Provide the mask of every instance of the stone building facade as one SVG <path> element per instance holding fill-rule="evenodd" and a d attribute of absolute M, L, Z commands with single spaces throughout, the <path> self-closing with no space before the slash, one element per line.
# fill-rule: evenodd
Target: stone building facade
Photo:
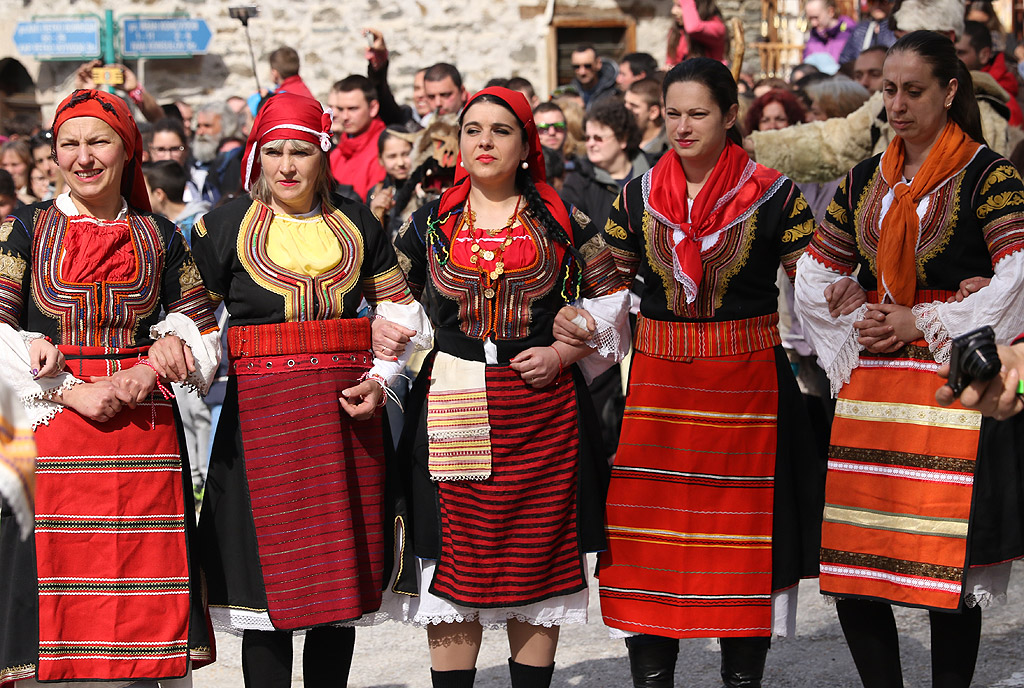
<path fill-rule="evenodd" d="M 633 26 L 634 48 L 664 59 L 672 0 L 452 0 L 261 0 L 259 17 L 250 20 L 249 28 L 261 84 L 267 85 L 270 71 L 265 58 L 276 47 L 289 44 L 299 52 L 302 62 L 301 74 L 315 95 L 324 99 L 332 83 L 348 74 L 366 72 L 364 26 L 382 30 L 391 51 L 390 81 L 400 101 L 409 100 L 414 71 L 438 61 L 452 61 L 462 70 L 469 90 L 481 87 L 491 76 L 526 76 L 543 94 L 556 85 L 551 63 L 558 53 L 552 37 L 561 22 L 578 27 L 590 21 Z M 37 102 L 48 117 L 56 103 L 71 87 L 75 62 L 39 62 L 18 54 L 12 36 L 15 23 L 43 15 L 102 14 L 105 9 L 113 9 L 116 17 L 181 13 L 207 21 L 213 35 L 207 54 L 190 58 L 127 62 L 161 103 L 179 99 L 194 103 L 253 93 L 256 87 L 243 25 L 229 16 L 228 7 L 251 0 L 132 0 L 122 4 L 104 0 L 0 0 L 0 16 L 5 17 L 5 29 L 0 34 L 0 56 L 18 58 L 35 80 Z M 761 23 L 761 0 L 718 0 L 724 15 L 742 17 L 748 44 L 758 40 Z M 756 71 L 757 52 L 747 50 L 747 68 Z M 586 35 L 585 28 L 578 28 L 574 36 Z"/>

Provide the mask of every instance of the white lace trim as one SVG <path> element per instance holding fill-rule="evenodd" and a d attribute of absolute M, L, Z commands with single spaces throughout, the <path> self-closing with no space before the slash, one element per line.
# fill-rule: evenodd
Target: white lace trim
<path fill-rule="evenodd" d="M 84 383 L 83 381 L 72 376 L 67 375 L 62 383 L 58 386 L 45 391 L 40 391 L 21 398 L 29 417 L 34 431 L 39 425 L 48 425 L 49 421 L 64 410 L 65 406 L 53 400 L 62 397 L 64 391 L 76 385 Z"/>
<path fill-rule="evenodd" d="M 951 339 L 947 330 L 939 315 L 939 308 L 941 302 L 919 303 L 910 309 L 915 318 L 915 325 L 923 333 L 935 361 L 939 364 L 949 363 Z"/>
<path fill-rule="evenodd" d="M 837 351 L 834 359 L 828 366 L 826 371 L 830 384 L 831 396 L 836 397 L 843 386 L 849 382 L 853 370 L 860 364 L 860 352 L 862 347 L 858 340 L 857 329 L 851 328 L 841 347 Z M 855 313 L 855 321 L 863 318 L 867 311 L 867 304 L 863 304 Z"/>
<path fill-rule="evenodd" d="M 221 334 L 218 329 L 204 335 L 199 330 L 195 322 L 182 313 L 171 312 L 161 321 L 150 328 L 150 335 L 155 341 L 171 335 L 177 336 L 191 349 L 196 371 L 191 372 L 181 384 L 186 388 L 202 396 L 206 394 L 218 367 L 221 355 Z"/>
<path fill-rule="evenodd" d="M 26 344 L 30 344 L 37 339 L 41 339 L 46 336 L 41 333 L 33 332 L 29 331 L 19 330 L 18 332 Z"/>
<path fill-rule="evenodd" d="M 240 637 L 245 630 L 276 631 L 267 611 L 261 611 L 219 606 L 209 606 L 210 616 L 215 629 L 224 631 Z M 393 618 L 393 615 L 382 610 L 368 613 L 357 619 L 331 625 L 338 627 L 364 627 L 377 625 Z M 292 632 L 300 635 L 305 633 L 307 629 L 299 629 Z"/>
<path fill-rule="evenodd" d="M 596 330 L 587 344 L 595 349 L 594 353 L 581 359 L 578 364 L 588 384 L 602 373 L 625 358 L 631 346 L 631 330 L 629 324 L 630 291 L 628 289 L 599 297 L 579 299 L 578 307 L 590 313 L 596 323 Z"/>
<path fill-rule="evenodd" d="M 447 614 L 427 615 L 418 614 L 410 623 L 418 627 L 425 627 L 429 625 L 439 625 L 443 623 L 460 623 L 468 621 L 480 621 L 484 628 L 490 630 L 496 630 L 506 628 L 508 620 L 513 619 L 523 623 L 550 628 L 570 624 L 586 625 L 587 621 L 587 615 L 585 610 L 571 610 L 558 617 L 541 620 L 527 615 L 510 610 L 504 613 L 504 618 L 491 616 L 486 621 L 481 621 L 479 612 L 474 612 L 464 615 L 456 612 Z"/>

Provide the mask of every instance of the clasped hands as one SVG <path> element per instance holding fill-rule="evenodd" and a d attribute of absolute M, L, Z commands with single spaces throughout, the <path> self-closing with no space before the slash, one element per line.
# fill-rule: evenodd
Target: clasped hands
<path fill-rule="evenodd" d="M 148 354 L 149 365 L 139 364 L 116 372 L 108 376 L 90 376 L 85 383 L 76 385 L 63 391 L 60 402 L 85 417 L 98 422 L 105 422 L 112 419 L 123 407 L 134 408 L 151 395 L 159 380 L 167 382 L 183 382 L 196 368 L 190 348 L 178 336 L 170 335 L 157 340 L 150 348 Z M 53 345 L 46 342 L 47 346 L 59 353 Z M 48 357 L 53 353 L 46 349 Z M 49 374 L 56 375 L 59 369 Z"/>
<path fill-rule="evenodd" d="M 581 355 L 568 349 L 556 349 L 558 341 L 572 348 L 585 347 L 596 326 L 593 317 L 583 309 L 578 310 L 570 306 L 565 306 L 556 315 L 553 325 L 553 333 L 556 340 L 556 345 L 532 347 L 521 352 L 511 359 L 510 365 L 528 385 L 536 389 L 541 389 L 551 384 L 563 368 L 578 359 Z M 376 357 L 386 360 L 396 360 L 404 351 L 411 338 L 416 335 L 415 331 L 379 317 L 372 322 L 372 347 Z M 585 318 L 589 331 L 580 328 L 572 321 L 579 314 Z"/>
<path fill-rule="evenodd" d="M 916 318 L 908 307 L 895 304 L 869 304 L 863 318 L 853 323 L 853 327 L 857 330 L 859 343 L 870 353 L 878 354 L 895 352 L 910 342 L 923 337 L 923 333 L 916 327 Z M 847 277 L 837 281 L 825 288 L 824 294 L 830 315 L 835 317 L 851 314 L 867 302 L 866 291 L 852 278 Z"/>

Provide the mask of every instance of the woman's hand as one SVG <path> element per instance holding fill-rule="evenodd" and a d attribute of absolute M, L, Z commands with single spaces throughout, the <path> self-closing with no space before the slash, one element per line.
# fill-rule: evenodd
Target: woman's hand
<path fill-rule="evenodd" d="M 105 422 L 113 418 L 129 399 L 128 394 L 120 390 L 108 379 L 103 379 L 95 382 L 76 385 L 63 391 L 60 400 L 63 405 L 72 409 L 84 417 L 97 422 Z"/>
<path fill-rule="evenodd" d="M 852 313 L 867 301 L 867 293 L 853 278 L 847 277 L 831 284 L 825 288 L 824 293 L 830 315 L 834 318 Z"/>
<path fill-rule="evenodd" d="M 382 318 L 375 318 L 371 323 L 372 337 L 372 349 L 376 357 L 383 360 L 394 361 L 404 352 L 406 346 L 416 334 L 416 330 L 410 329 Z"/>
<path fill-rule="evenodd" d="M 156 372 L 146 365 L 138 364 L 128 369 L 119 371 L 110 376 L 90 378 L 93 382 L 108 381 L 118 390 L 119 396 L 129 408 L 133 409 L 140 403 L 149 398 L 157 384 L 158 380 Z"/>
<path fill-rule="evenodd" d="M 973 277 L 964 280 L 960 283 L 958 291 L 946 301 L 948 303 L 961 302 L 966 298 L 986 286 L 991 282 L 991 278 L 977 277 Z"/>
<path fill-rule="evenodd" d="M 998 352 L 1002 367 L 999 374 L 987 382 L 973 381 L 963 391 L 959 400 L 964 407 L 976 409 L 986 416 L 1000 420 L 1004 420 L 1024 410 L 1024 400 L 1018 393 L 1018 386 L 1024 366 L 1024 342 L 1010 346 L 998 346 Z M 956 400 L 951 387 L 947 384 L 939 388 L 934 395 L 941 406 L 949 406 Z M 949 379 L 949 364 L 940 367 L 937 372 L 942 379 Z"/>
<path fill-rule="evenodd" d="M 540 389 L 546 387 L 552 383 L 560 371 L 560 360 L 557 352 L 550 346 L 532 347 L 520 353 L 511 360 L 511 366 L 527 384 L 536 389 Z"/>
<path fill-rule="evenodd" d="M 388 187 L 386 188 L 381 188 L 372 195 L 369 206 L 373 214 L 377 219 L 382 221 L 384 217 L 394 206 L 394 191 L 395 187 Z"/>
<path fill-rule="evenodd" d="M 864 320 L 858 321 L 853 326 L 860 332 L 858 340 L 870 353 L 892 353 L 908 343 L 924 336 L 916 325 L 916 319 L 911 310 L 905 306 L 893 304 L 869 304 Z"/>
<path fill-rule="evenodd" d="M 147 357 L 160 377 L 173 382 L 183 382 L 190 374 L 196 370 L 193 356 L 190 347 L 181 339 L 175 335 L 169 335 L 155 341 L 149 350 Z"/>
<path fill-rule="evenodd" d="M 384 393 L 382 383 L 372 379 L 367 379 L 352 387 L 343 390 L 339 399 L 340 404 L 347 414 L 355 420 L 361 421 L 369 419 L 373 416 L 383 397 Z"/>
<path fill-rule="evenodd" d="M 899 349 L 902 345 L 894 333 L 894 328 L 885 322 L 885 317 L 884 313 L 868 310 L 863 320 L 856 321 L 853 325 L 858 332 L 858 341 L 869 353 L 890 353 Z"/>
<path fill-rule="evenodd" d="M 571 346 L 584 346 L 596 329 L 596 323 L 594 319 L 587 311 L 567 305 L 561 308 L 555 317 L 552 330 L 556 340 Z M 583 329 L 572 321 L 578 315 L 582 315 L 587 323 L 587 329 Z"/>
<path fill-rule="evenodd" d="M 63 370 L 65 361 L 64 357 L 55 345 L 43 338 L 33 339 L 29 346 L 29 354 L 33 379 L 56 376 Z"/>

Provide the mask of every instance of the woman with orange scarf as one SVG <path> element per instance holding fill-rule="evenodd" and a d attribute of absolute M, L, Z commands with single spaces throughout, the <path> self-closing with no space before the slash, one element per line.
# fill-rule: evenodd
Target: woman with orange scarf
<path fill-rule="evenodd" d="M 886 116 L 898 135 L 883 153 L 858 165 L 845 177 L 797 271 L 796 309 L 838 396 L 829 456 L 821 550 L 821 591 L 838 598 L 836 610 L 865 686 L 902 686 L 898 636 L 890 604 L 921 607 L 931 611 L 933 686 L 967 687 L 973 674 L 981 631 L 981 608 L 1005 595 L 1011 560 L 1024 554 L 1021 530 L 1020 466 L 1013 454 L 1015 428 L 959 406 L 943 409 L 934 402 L 935 371 L 949 360 L 952 337 L 989 324 L 1002 344 L 1011 341 L 1024 327 L 1024 184 L 1013 166 L 984 145 L 971 79 L 947 37 L 926 30 L 905 35 L 890 48 L 882 71 Z M 953 298 L 962 280 L 978 275 L 992 278 L 988 285 L 958 301 Z"/>
<path fill-rule="evenodd" d="M 602 615 L 615 636 L 626 636 L 634 687 L 671 688 L 680 638 L 721 638 L 723 681 L 727 687 L 759 687 L 771 635 L 791 633 L 795 612 L 795 587 L 801 577 L 815 575 L 823 473 L 811 444 L 806 413 L 778 332 L 776 275 L 781 263 L 792 280 L 796 262 L 813 232 L 813 215 L 791 180 L 750 160 L 733 129 L 737 115 L 737 87 L 726 66 L 709 58 L 691 58 L 674 67 L 663 82 L 667 130 L 673 147 L 650 172 L 628 183 L 614 205 L 604 235 L 622 275 L 630 282 L 639 270 L 644 276 L 623 425 L 611 477 L 606 510 L 608 547 L 598 559 Z M 554 332 L 564 343 L 576 342 L 560 316 Z"/>

